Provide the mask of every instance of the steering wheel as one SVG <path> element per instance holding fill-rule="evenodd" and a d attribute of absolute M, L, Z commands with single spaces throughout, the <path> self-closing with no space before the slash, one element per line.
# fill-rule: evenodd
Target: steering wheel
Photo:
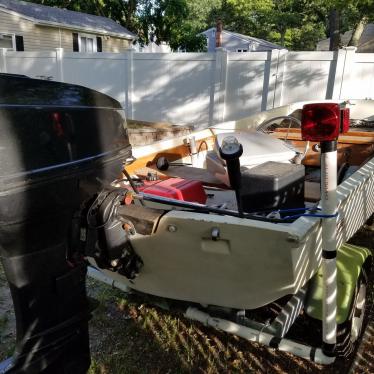
<path fill-rule="evenodd" d="M 265 121 L 256 128 L 256 130 L 263 133 L 268 134 L 275 131 L 276 128 L 279 128 L 279 124 L 280 120 L 288 120 L 289 122 L 288 129 L 284 141 L 287 142 L 288 137 L 290 128 L 291 128 L 292 123 L 295 123 L 300 129 L 301 127 L 301 121 L 295 117 L 287 115 L 282 115 L 284 116 L 279 116 L 271 118 Z M 309 148 L 309 142 L 308 140 L 305 144 L 304 150 L 301 154 L 301 158 L 297 160 L 297 163 L 302 163 L 300 162 L 304 159 Z"/>

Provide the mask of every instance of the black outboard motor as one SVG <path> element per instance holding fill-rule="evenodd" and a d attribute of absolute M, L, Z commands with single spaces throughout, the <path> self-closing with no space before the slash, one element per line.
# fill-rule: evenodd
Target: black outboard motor
<path fill-rule="evenodd" d="M 86 218 L 87 209 L 99 192 L 120 174 L 122 161 L 132 155 L 126 130 L 124 113 L 119 103 L 108 96 L 80 86 L 32 79 L 25 77 L 0 74 L 0 255 L 10 287 L 16 315 L 17 329 L 17 342 L 15 354 L 7 372 L 44 373 L 85 373 L 90 365 L 88 334 L 89 311 L 85 287 L 86 267 L 81 239 L 81 224 Z"/>

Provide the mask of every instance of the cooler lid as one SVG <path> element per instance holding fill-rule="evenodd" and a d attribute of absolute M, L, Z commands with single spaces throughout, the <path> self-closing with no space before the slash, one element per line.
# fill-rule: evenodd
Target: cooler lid
<path fill-rule="evenodd" d="M 277 161 L 281 162 L 288 161 L 295 157 L 296 152 L 286 145 L 284 141 L 256 131 L 236 131 L 229 133 L 223 133 L 216 135 L 216 150 L 218 151 L 219 147 L 222 143 L 223 139 L 228 136 L 235 136 L 239 142 L 243 147 L 243 154 L 240 159 L 241 166 L 254 166 L 269 161 Z"/>

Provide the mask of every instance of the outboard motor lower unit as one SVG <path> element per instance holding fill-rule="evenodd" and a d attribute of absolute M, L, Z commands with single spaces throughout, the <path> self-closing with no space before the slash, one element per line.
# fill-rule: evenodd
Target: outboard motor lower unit
<path fill-rule="evenodd" d="M 85 373 L 90 364 L 88 333 L 89 310 L 85 287 L 86 268 L 81 240 L 81 221 L 86 219 L 87 208 L 103 188 L 120 175 L 122 162 L 131 155 L 123 111 L 119 103 L 108 96 L 80 86 L 33 79 L 12 75 L 0 74 L 0 255 L 11 290 L 16 315 L 17 329 L 17 342 L 15 354 L 7 372 L 48 373 Z"/>

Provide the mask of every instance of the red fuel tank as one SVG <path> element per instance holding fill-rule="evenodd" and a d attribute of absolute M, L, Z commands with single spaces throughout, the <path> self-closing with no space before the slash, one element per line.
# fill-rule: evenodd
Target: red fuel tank
<path fill-rule="evenodd" d="M 195 202 L 202 204 L 206 204 L 207 196 L 201 182 L 192 180 L 188 180 L 179 178 L 170 178 L 145 187 L 139 188 L 142 192 L 153 195 L 175 199 L 184 201 Z"/>

